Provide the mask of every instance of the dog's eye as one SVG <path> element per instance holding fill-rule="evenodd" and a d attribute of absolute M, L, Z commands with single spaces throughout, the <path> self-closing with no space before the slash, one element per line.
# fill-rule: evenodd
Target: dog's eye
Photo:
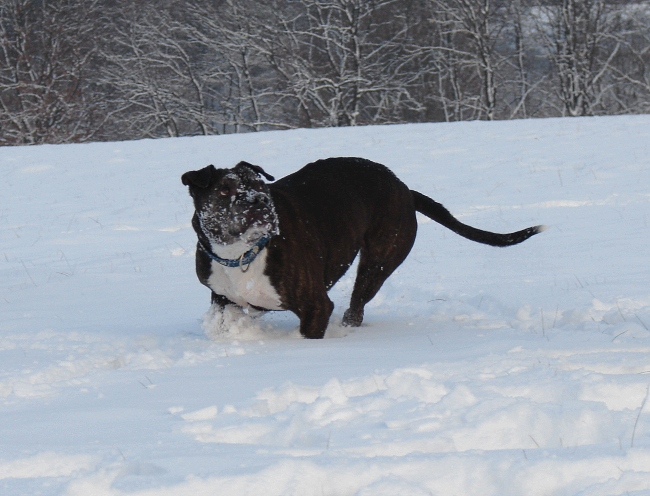
<path fill-rule="evenodd" d="M 225 186 L 221 186 L 218 192 L 221 196 L 229 196 L 231 192 L 231 189 L 227 186 L 223 185 Z"/>

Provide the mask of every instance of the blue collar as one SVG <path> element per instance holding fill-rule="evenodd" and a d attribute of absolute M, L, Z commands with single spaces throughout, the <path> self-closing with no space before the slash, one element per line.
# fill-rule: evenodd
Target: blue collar
<path fill-rule="evenodd" d="M 199 240 L 198 244 L 201 248 L 209 257 L 209 258 L 226 267 L 242 267 L 243 271 L 248 270 L 248 266 L 245 270 L 243 267 L 250 265 L 268 242 L 271 238 L 268 236 L 264 236 L 249 250 L 241 255 L 238 259 L 226 259 L 219 257 L 209 249 Z"/>

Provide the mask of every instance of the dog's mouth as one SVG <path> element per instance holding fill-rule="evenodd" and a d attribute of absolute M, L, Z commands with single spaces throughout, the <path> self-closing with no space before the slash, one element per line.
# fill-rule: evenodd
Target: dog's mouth
<path fill-rule="evenodd" d="M 251 227 L 256 224 L 260 225 L 265 224 L 270 222 L 271 212 L 266 208 L 258 208 L 254 207 L 242 211 L 241 215 L 243 219 L 243 223 L 247 224 Z"/>
<path fill-rule="evenodd" d="M 213 208 L 211 204 L 208 208 L 197 211 L 197 215 L 201 231 L 212 245 L 229 245 L 239 242 L 254 243 L 264 236 L 272 236 L 278 233 L 278 220 L 272 203 L 267 203 L 252 205 L 246 201 L 236 202 L 221 208 Z"/>
<path fill-rule="evenodd" d="M 243 210 L 237 214 L 233 215 L 230 222 L 227 227 L 228 234 L 237 240 L 242 240 L 246 234 L 254 232 L 265 234 L 273 231 L 274 225 L 274 216 L 271 210 L 264 208 L 249 208 Z"/>

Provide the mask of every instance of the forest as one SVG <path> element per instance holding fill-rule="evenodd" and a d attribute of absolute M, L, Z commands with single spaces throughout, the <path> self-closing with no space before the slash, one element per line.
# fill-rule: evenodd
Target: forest
<path fill-rule="evenodd" d="M 0 145 L 66 143 L 235 133 L 265 130 L 402 123 L 650 113 L 650 1 L 610 0 L 149 0 L 0 0 Z"/>

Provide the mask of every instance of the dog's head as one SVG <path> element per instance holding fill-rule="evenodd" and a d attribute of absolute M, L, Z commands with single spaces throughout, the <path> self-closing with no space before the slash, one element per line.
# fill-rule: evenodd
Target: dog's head
<path fill-rule="evenodd" d="M 260 175 L 273 182 L 273 177 L 266 173 L 261 167 L 245 162 L 241 162 L 231 169 L 216 169 L 212 164 L 200 170 L 186 172 L 181 178 L 184 185 L 189 186 L 189 192 L 194 201 L 195 211 L 193 226 L 200 238 L 204 236 L 211 244 L 228 245 L 241 241 L 251 245 L 265 235 L 270 236 L 278 233 L 278 221 L 268 185 L 260 178 Z"/>

